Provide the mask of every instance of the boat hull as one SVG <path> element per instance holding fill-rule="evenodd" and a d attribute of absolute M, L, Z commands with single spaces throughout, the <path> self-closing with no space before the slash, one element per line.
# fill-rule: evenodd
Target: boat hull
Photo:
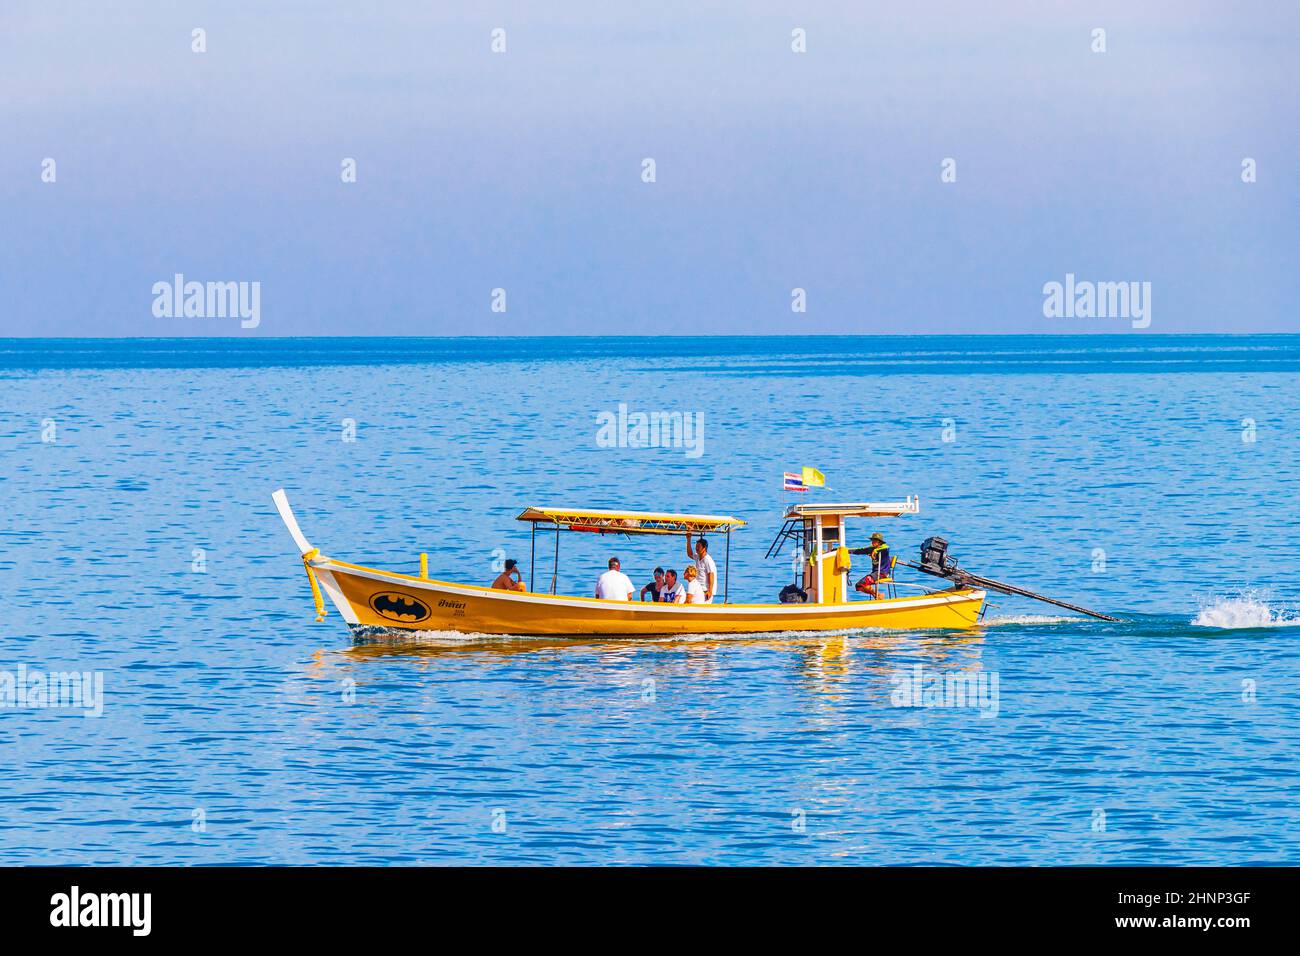
<path fill-rule="evenodd" d="M 632 636 L 829 631 L 864 628 L 923 630 L 972 628 L 978 621 L 986 592 L 974 589 L 955 589 L 916 596 L 835 604 L 731 604 L 679 605 L 612 601 L 501 590 L 439 581 L 362 567 L 320 558 L 311 564 L 323 590 L 346 621 L 354 627 L 535 636 L 590 635 Z"/>

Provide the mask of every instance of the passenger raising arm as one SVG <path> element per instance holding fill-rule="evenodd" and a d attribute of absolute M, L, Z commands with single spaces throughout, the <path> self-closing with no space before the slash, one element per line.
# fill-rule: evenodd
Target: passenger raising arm
<path fill-rule="evenodd" d="M 695 544 L 694 553 L 691 546 L 691 533 L 687 531 L 686 540 L 687 557 L 693 561 L 703 593 L 703 603 L 710 603 L 716 590 L 717 576 L 716 564 L 713 559 L 708 553 L 708 542 L 704 537 L 700 537 Z"/>

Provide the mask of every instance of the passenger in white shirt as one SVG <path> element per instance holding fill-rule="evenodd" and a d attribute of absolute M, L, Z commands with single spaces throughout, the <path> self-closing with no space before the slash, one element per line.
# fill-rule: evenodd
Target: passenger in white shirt
<path fill-rule="evenodd" d="M 691 535 L 687 532 L 686 541 L 687 557 L 694 561 L 699 581 L 704 593 L 704 603 L 711 603 L 716 590 L 717 580 L 717 573 L 716 564 L 713 559 L 708 553 L 708 540 L 701 536 L 696 542 L 693 552 L 691 545 Z"/>
<path fill-rule="evenodd" d="M 697 604 L 708 603 L 704 590 L 699 581 L 699 576 L 694 565 L 686 567 L 684 574 L 685 578 L 685 603 Z"/>
<path fill-rule="evenodd" d="M 675 569 L 669 569 L 665 574 L 664 584 L 661 588 L 659 601 L 669 603 L 685 603 L 687 593 L 679 580 Z"/>
<path fill-rule="evenodd" d="M 630 601 L 636 589 L 629 578 L 621 572 L 619 559 L 615 557 L 609 559 L 607 571 L 600 576 L 596 587 L 595 596 L 600 599 L 624 601 Z"/>

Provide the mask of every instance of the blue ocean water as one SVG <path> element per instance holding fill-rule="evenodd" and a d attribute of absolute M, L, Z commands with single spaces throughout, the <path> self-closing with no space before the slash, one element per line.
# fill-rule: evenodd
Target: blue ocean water
<path fill-rule="evenodd" d="M 6 610 L 3 673 L 92 670 L 103 677 L 102 717 L 39 707 L 0 707 L 0 741 L 11 771 L 0 797 L 0 863 L 1295 864 L 1300 843 L 1300 629 L 1296 500 L 1300 500 L 1300 336 L 984 337 L 965 338 L 0 340 L 0 455 L 7 520 L 0 524 L 0 589 Z M 803 464 L 825 471 L 833 500 L 921 497 L 920 515 L 879 525 L 906 558 L 927 534 L 944 534 L 967 567 L 1123 617 L 1111 625 L 1019 599 L 996 597 L 984 626 L 970 633 L 863 633 L 626 641 L 433 637 L 417 645 L 354 645 L 336 613 L 316 625 L 305 575 L 269 497 L 285 486 L 312 542 L 334 557 L 413 573 L 427 551 L 432 576 L 487 583 L 502 554 L 528 562 L 528 528 L 513 518 L 528 503 L 735 513 L 751 522 L 731 542 L 732 599 L 771 600 L 788 575 L 788 559 L 762 560 L 786 502 L 780 473 Z M 586 594 L 612 548 L 639 585 L 655 564 L 684 564 L 681 541 L 567 537 L 561 542 L 560 590 Z M 703 414 L 699 448 L 601 446 L 597 418 L 626 409 Z M 899 687 L 916 675 L 996 677 L 995 707 L 900 707 Z M 535 573 L 551 575 L 549 540 Z"/>

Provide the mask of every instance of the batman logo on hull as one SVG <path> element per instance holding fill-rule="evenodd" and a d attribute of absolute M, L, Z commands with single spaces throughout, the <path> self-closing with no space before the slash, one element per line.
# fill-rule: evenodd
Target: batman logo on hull
<path fill-rule="evenodd" d="M 383 618 L 394 622 L 410 624 L 421 621 L 429 617 L 431 612 L 428 606 L 416 598 L 402 592 L 384 591 L 372 595 L 369 602 L 372 609 Z"/>

